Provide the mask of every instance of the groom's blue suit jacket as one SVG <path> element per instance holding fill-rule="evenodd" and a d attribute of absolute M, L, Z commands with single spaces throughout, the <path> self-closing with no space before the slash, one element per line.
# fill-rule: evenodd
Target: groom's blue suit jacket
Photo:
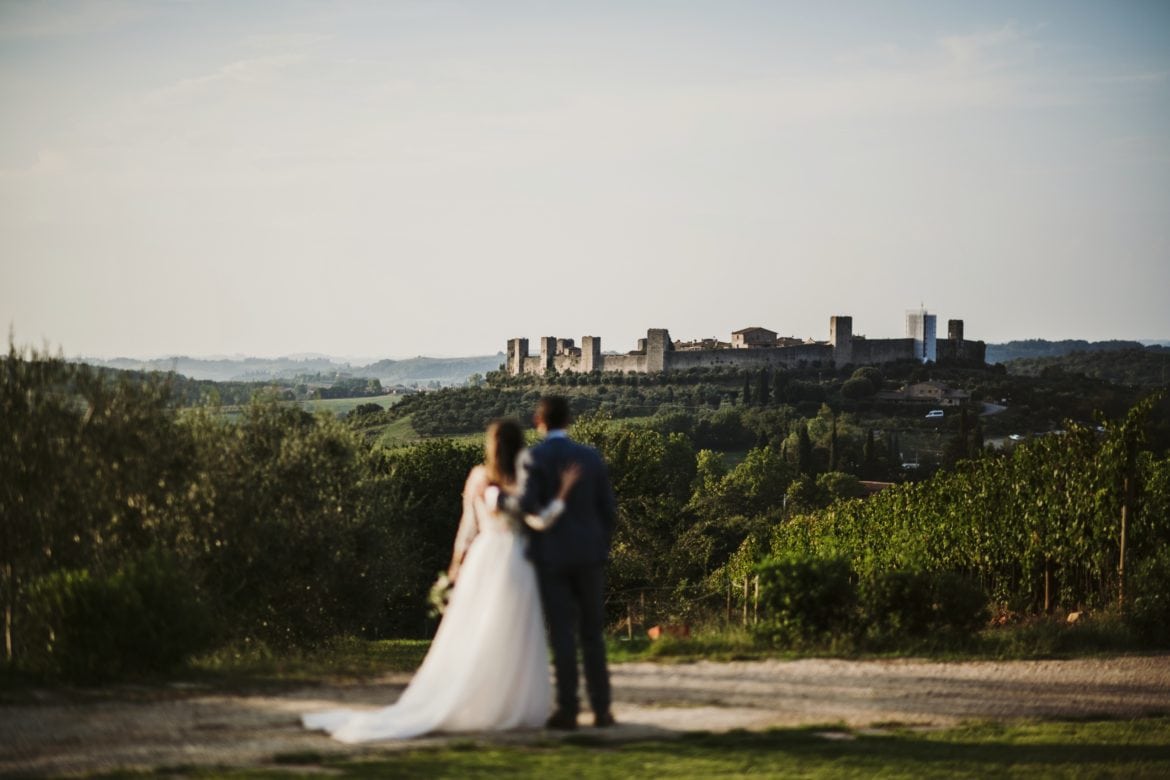
<path fill-rule="evenodd" d="M 582 470 L 581 477 L 569 493 L 564 511 L 549 530 L 530 533 L 530 557 L 536 565 L 551 570 L 600 565 L 607 561 L 616 520 L 617 507 L 606 465 L 595 448 L 576 443 L 564 436 L 551 436 L 521 456 L 519 505 L 528 514 L 538 514 L 553 501 L 558 491 L 562 472 L 570 464 L 579 464 Z"/>

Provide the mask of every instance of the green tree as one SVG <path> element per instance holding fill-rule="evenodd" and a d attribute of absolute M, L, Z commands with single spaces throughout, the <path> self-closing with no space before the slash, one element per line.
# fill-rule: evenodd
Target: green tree
<path fill-rule="evenodd" d="M 812 475 L 814 472 L 813 459 L 813 448 L 807 425 L 802 424 L 798 431 L 798 472 L 803 475 Z"/>
<path fill-rule="evenodd" d="M 874 386 L 870 380 L 865 378 L 852 378 L 843 383 L 841 390 L 841 394 L 843 398 L 855 400 L 872 397 L 876 391 Z"/>
<path fill-rule="evenodd" d="M 877 467 L 877 458 L 875 446 L 874 429 L 868 428 L 866 433 L 866 437 L 863 449 L 863 476 L 867 479 L 874 479 Z"/>

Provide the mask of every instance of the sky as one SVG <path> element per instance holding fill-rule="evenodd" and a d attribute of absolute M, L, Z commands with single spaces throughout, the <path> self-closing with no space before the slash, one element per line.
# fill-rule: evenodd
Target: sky
<path fill-rule="evenodd" d="M 674 338 L 722 337 L 748 325 L 825 340 L 831 315 L 852 315 L 856 335 L 902 337 L 908 308 L 964 320 L 967 337 L 995 343 L 1016 339 L 1170 339 L 1170 3 L 1114 1 L 858 2 L 519 2 L 95 0 L 88 2 L 0 0 L 0 316 L 15 343 L 75 356 L 330 355 L 380 357 L 481 355 L 502 351 L 508 338 L 600 336 L 604 350 L 626 351 L 650 328 L 667 327 Z"/>

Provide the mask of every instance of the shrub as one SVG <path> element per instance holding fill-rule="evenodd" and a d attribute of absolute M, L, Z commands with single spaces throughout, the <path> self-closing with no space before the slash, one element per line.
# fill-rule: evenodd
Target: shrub
<path fill-rule="evenodd" d="M 863 624 L 867 638 L 881 642 L 902 637 L 923 637 L 931 630 L 935 616 L 933 607 L 932 580 L 924 571 L 881 571 L 868 577 L 859 584 L 859 599 Z"/>
<path fill-rule="evenodd" d="M 860 582 L 859 599 L 866 638 L 880 645 L 900 640 L 930 637 L 967 638 L 985 625 L 988 615 L 986 596 L 979 587 L 968 578 L 952 572 L 930 573 L 920 570 L 896 570 L 876 573 Z"/>
<path fill-rule="evenodd" d="M 848 399 L 858 399 L 871 397 L 875 394 L 876 389 L 873 383 L 867 378 L 860 377 L 847 380 L 841 387 L 841 396 Z"/>
<path fill-rule="evenodd" d="M 210 617 L 187 578 L 164 556 L 150 554 L 108 576 L 95 576 L 84 570 L 59 570 L 43 577 L 31 586 L 27 620 L 25 665 L 33 672 L 78 683 L 96 682 L 132 673 L 150 673 L 171 670 L 192 654 L 206 647 L 209 637 Z"/>
<path fill-rule="evenodd" d="M 1163 548 L 1135 567 L 1128 584 L 1128 591 L 1132 597 L 1127 610 L 1128 623 L 1143 642 L 1157 646 L 1170 646 L 1170 549 Z"/>
<path fill-rule="evenodd" d="M 756 567 L 760 580 L 760 604 L 764 614 L 756 632 L 774 642 L 817 642 L 848 627 L 855 613 L 856 591 L 850 566 L 844 559 L 791 555 L 767 560 Z"/>
<path fill-rule="evenodd" d="M 972 578 L 953 572 L 944 572 L 934 577 L 933 584 L 934 628 L 938 631 L 961 637 L 969 636 L 986 626 L 989 619 L 988 596 Z"/>

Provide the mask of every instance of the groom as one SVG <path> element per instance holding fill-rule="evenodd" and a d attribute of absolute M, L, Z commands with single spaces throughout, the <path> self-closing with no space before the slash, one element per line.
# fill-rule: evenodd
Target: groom
<path fill-rule="evenodd" d="M 501 496 L 500 503 L 503 509 L 537 515 L 555 499 L 562 473 L 575 464 L 581 475 L 568 496 L 563 513 L 548 530 L 531 533 L 530 556 L 536 568 L 554 658 L 557 706 L 546 727 L 565 730 L 576 728 L 579 709 L 576 634 L 579 630 L 585 677 L 595 726 L 602 727 L 614 725 L 604 639 L 604 569 L 607 561 L 616 518 L 616 503 L 604 461 L 595 449 L 569 440 L 566 431 L 571 418 L 567 398 L 550 395 L 539 400 L 533 422 L 545 440 L 525 453 L 518 469 L 519 489 L 517 496 Z"/>

